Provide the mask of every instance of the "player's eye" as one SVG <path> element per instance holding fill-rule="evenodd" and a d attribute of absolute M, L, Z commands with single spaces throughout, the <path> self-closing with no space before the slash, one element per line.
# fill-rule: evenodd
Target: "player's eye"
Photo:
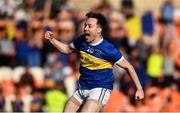
<path fill-rule="evenodd" d="M 89 24 L 88 27 L 91 28 L 92 28 L 92 25 Z"/>
<path fill-rule="evenodd" d="M 87 24 L 84 24 L 84 26 L 87 26 Z"/>

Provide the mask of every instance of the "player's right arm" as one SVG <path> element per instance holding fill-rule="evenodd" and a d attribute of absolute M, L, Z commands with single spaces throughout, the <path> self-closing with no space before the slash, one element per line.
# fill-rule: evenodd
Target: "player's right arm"
<path fill-rule="evenodd" d="M 50 31 L 46 31 L 45 34 L 45 39 L 48 39 L 51 43 L 51 44 L 57 48 L 60 52 L 68 54 L 69 53 L 73 52 L 74 50 L 69 44 L 65 44 L 59 41 L 53 37 L 53 33 Z"/>

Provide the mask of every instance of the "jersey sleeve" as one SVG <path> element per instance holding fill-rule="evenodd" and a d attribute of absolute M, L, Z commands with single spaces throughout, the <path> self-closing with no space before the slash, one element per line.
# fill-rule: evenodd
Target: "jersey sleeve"
<path fill-rule="evenodd" d="M 72 40 L 74 41 L 70 44 L 71 48 L 78 50 L 80 50 L 80 48 L 84 40 L 85 39 L 83 35 L 77 38 L 78 39 Z"/>
<path fill-rule="evenodd" d="M 114 64 L 115 63 L 121 60 L 123 57 L 121 53 L 118 49 L 119 48 L 113 47 L 111 50 L 110 54 L 111 60 Z"/>

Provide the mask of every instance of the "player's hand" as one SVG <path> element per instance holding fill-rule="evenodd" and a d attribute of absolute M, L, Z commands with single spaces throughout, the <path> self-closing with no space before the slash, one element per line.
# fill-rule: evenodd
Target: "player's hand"
<path fill-rule="evenodd" d="M 143 89 L 137 89 L 136 93 L 135 94 L 135 99 L 138 100 L 144 99 L 144 93 Z"/>
<path fill-rule="evenodd" d="M 45 34 L 45 39 L 51 40 L 52 38 L 53 40 L 53 33 L 50 31 L 46 31 Z"/>

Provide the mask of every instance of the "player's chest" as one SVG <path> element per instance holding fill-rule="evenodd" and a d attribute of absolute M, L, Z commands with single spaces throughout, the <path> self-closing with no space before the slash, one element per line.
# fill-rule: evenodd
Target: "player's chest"
<path fill-rule="evenodd" d="M 99 58 L 103 58 L 106 54 L 103 50 L 103 49 L 96 46 L 87 45 L 85 42 L 83 45 L 82 43 L 81 51 L 82 51 L 88 54 Z"/>

